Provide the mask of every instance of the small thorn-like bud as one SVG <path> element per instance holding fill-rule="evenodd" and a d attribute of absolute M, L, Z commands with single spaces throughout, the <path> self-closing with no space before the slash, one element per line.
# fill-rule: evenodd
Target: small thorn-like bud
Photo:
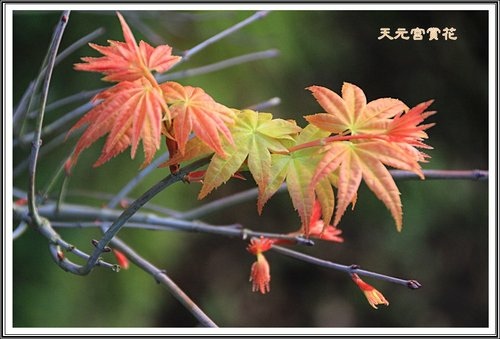
<path fill-rule="evenodd" d="M 112 250 L 109 246 L 105 246 L 103 250 L 103 252 L 104 252 L 108 253 L 112 251 Z"/>
<path fill-rule="evenodd" d="M 98 240 L 94 239 L 92 239 L 91 242 L 94 247 L 97 247 L 98 243 Z"/>
<path fill-rule="evenodd" d="M 127 257 L 120 251 L 116 249 L 113 249 L 113 252 L 116 258 L 119 265 L 125 270 L 129 268 L 129 262 Z"/>
<path fill-rule="evenodd" d="M 349 268 L 352 270 L 355 270 L 360 269 L 360 266 L 356 264 L 352 264 L 352 266 L 351 264 Z"/>
<path fill-rule="evenodd" d="M 59 261 L 63 261 L 65 258 L 64 252 L 63 252 L 60 250 L 58 250 L 57 253 L 57 257 Z"/>
<path fill-rule="evenodd" d="M 130 205 L 129 201 L 126 199 L 121 199 L 120 202 L 120 207 L 124 209 L 128 208 Z"/>

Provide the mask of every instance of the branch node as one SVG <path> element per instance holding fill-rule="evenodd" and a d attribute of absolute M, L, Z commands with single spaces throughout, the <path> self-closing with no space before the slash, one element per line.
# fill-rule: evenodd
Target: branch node
<path fill-rule="evenodd" d="M 155 281 L 159 284 L 161 283 L 160 278 L 159 280 L 158 276 L 165 275 L 167 274 L 167 271 L 164 269 L 159 269 L 154 275 L 154 277 Z"/>
<path fill-rule="evenodd" d="M 352 271 L 360 269 L 360 266 L 356 264 L 353 264 L 349 266 L 349 269 Z"/>

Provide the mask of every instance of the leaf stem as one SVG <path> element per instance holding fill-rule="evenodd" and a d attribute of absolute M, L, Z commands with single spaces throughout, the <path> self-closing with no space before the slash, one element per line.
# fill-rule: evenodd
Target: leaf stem
<path fill-rule="evenodd" d="M 337 135 L 319 139 L 297 145 L 293 146 L 288 149 L 288 152 L 293 152 L 301 150 L 306 148 L 322 146 L 326 145 L 327 143 L 339 141 L 363 140 L 370 139 L 381 139 L 386 140 L 386 135 L 366 134 L 355 134 L 353 135 Z M 275 152 L 279 154 L 283 154 L 285 153 Z"/>

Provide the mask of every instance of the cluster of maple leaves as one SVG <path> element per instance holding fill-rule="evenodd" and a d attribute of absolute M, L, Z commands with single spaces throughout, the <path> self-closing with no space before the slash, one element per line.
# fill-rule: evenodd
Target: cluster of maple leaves
<path fill-rule="evenodd" d="M 434 112 L 426 111 L 432 101 L 424 102 L 410 109 L 400 99 L 382 98 L 368 102 L 362 90 L 353 84 L 344 83 L 341 96 L 325 87 L 313 86 L 307 88 L 326 112 L 304 116 L 309 124 L 302 129 L 295 121 L 273 118 L 272 114 L 248 110 L 231 109 L 217 102 L 201 88 L 184 86 L 176 82 L 158 83 L 152 72 L 165 72 L 182 59 L 172 54 L 172 48 L 167 45 L 153 47 L 143 41 L 138 44 L 123 17 L 117 12 L 126 42 L 109 41 L 109 46 L 89 45 L 104 56 L 81 58 L 85 62 L 74 65 L 76 70 L 105 73 L 103 80 L 117 83 L 94 97 L 96 106 L 77 122 L 69 132 L 87 126 L 66 166 L 68 172 L 75 163 L 80 153 L 101 137 L 107 135 L 101 155 L 93 166 L 99 166 L 130 147 L 133 159 L 141 140 L 145 156 L 143 166 L 150 164 L 164 137 L 171 158 L 162 166 L 169 166 L 174 173 L 180 164 L 205 156 L 213 155 L 207 169 L 194 175 L 202 184 L 199 199 L 203 198 L 241 171 L 249 171 L 257 184 L 259 192 L 257 206 L 259 213 L 282 184 L 286 183 L 291 200 L 301 219 L 301 227 L 295 234 L 342 243 L 341 232 L 337 227 L 349 204 L 355 205 L 358 189 L 362 179 L 390 211 L 398 230 L 402 228 L 402 208 L 399 190 L 386 166 L 414 172 L 424 178 L 419 162 L 424 162 L 428 157 L 419 148 L 431 148 L 422 141 L 427 138 L 425 130 L 433 125 L 421 123 Z M 269 289 L 269 266 L 262 254 L 279 240 L 273 239 L 253 239 L 247 249 L 258 258 L 252 269 L 253 289 L 265 294 Z M 356 274 L 353 279 L 367 295 L 371 305 L 388 303 L 382 295 L 360 279 Z"/>

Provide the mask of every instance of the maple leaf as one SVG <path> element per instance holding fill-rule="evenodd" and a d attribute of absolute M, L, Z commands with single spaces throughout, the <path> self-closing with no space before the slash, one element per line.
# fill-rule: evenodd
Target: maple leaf
<path fill-rule="evenodd" d="M 317 115 L 307 116 L 306 120 L 320 128 L 338 135 L 326 139 L 327 143 L 322 149 L 323 155 L 311 180 L 310 191 L 316 190 L 316 185 L 324 178 L 334 173 L 338 176 L 336 211 L 333 226 L 337 226 L 347 207 L 355 198 L 362 179 L 380 200 L 386 205 L 395 221 L 398 232 L 402 227 L 402 207 L 399 190 L 385 165 L 414 172 L 424 179 L 419 163 L 428 157 L 416 149 L 416 147 L 429 147 L 421 141 L 428 136 L 423 131 L 433 125 L 418 125 L 426 118 L 435 112 L 423 112 L 433 101 L 421 104 L 403 114 L 400 110 L 406 106 L 393 98 L 379 99 L 367 104 L 365 94 L 356 86 L 345 82 L 342 91 L 342 98 L 333 92 L 323 87 L 313 86 L 309 88 L 320 104 L 328 112 Z M 319 196 L 320 201 L 326 199 Z"/>
<path fill-rule="evenodd" d="M 219 135 L 222 134 L 229 143 L 233 144 L 233 139 L 228 126 L 234 123 L 234 118 L 235 114 L 232 110 L 217 102 L 200 88 L 188 86 L 183 86 L 175 82 L 168 82 L 161 85 L 160 86 L 164 94 L 165 99 L 168 104 L 173 119 L 171 130 L 173 131 L 172 136 L 177 143 L 179 152 L 183 154 L 190 134 L 193 131 L 198 138 L 205 143 L 219 155 L 225 155 L 221 145 L 221 139 Z"/>
<path fill-rule="evenodd" d="M 75 150 L 66 167 L 69 168 L 75 164 L 80 153 L 101 137 L 108 133 L 100 158 L 95 162 L 94 167 L 99 166 L 131 146 L 131 158 L 135 157 L 139 141 L 142 140 L 145 157 L 144 166 L 149 163 L 160 146 L 161 132 L 161 122 L 164 112 L 168 112 L 168 107 L 159 88 L 155 88 L 144 78 L 132 82 L 124 81 L 96 95 L 92 100 L 101 102 L 80 119 L 69 131 L 68 135 L 84 125 L 89 125 L 78 141 Z"/>
<path fill-rule="evenodd" d="M 132 81 L 144 77 L 153 82 L 156 82 L 149 71 L 153 70 L 159 72 L 165 72 L 175 64 L 180 61 L 181 57 L 172 55 L 172 48 L 167 45 L 161 45 L 155 48 L 141 40 L 138 46 L 129 27 L 121 14 L 117 12 L 123 32 L 125 42 L 108 40 L 109 46 L 102 46 L 92 43 L 88 45 L 105 56 L 101 57 L 83 57 L 82 61 L 86 62 L 75 64 L 75 69 L 78 70 L 104 73 L 106 75 L 103 80 L 112 82 L 123 81 Z"/>
<path fill-rule="evenodd" d="M 275 193 L 285 181 L 294 207 L 298 212 L 302 222 L 302 226 L 306 234 L 310 231 L 308 229 L 313 213 L 313 209 L 315 197 L 310 190 L 310 184 L 314 174 L 317 164 L 321 158 L 318 152 L 318 147 L 310 147 L 285 154 L 271 154 L 271 166 L 269 176 L 269 181 L 264 190 L 259 194 L 258 201 L 258 210 L 261 214 L 264 205 Z M 330 133 L 322 130 L 312 125 L 307 125 L 293 140 L 293 145 L 303 144 L 327 137 Z M 329 211 L 333 209 L 334 198 L 329 177 L 319 183 L 318 190 L 323 195 L 324 199 L 320 199 L 324 205 L 322 210 Z M 331 218 L 327 214 L 325 221 Z"/>
<path fill-rule="evenodd" d="M 230 179 L 240 168 L 246 160 L 250 171 L 261 192 L 264 190 L 269 180 L 271 161 L 271 151 L 276 152 L 286 152 L 287 150 L 283 143 L 287 140 L 293 140 L 291 135 L 299 132 L 300 128 L 293 122 L 280 119 L 273 119 L 271 113 L 259 113 L 252 110 L 243 110 L 236 114 L 235 119 L 235 124 L 229 127 L 234 140 L 234 146 L 226 141 L 222 143 L 222 146 L 225 156 L 217 154 L 213 156 L 206 173 L 204 182 L 198 198 L 201 199 L 223 183 Z"/>

